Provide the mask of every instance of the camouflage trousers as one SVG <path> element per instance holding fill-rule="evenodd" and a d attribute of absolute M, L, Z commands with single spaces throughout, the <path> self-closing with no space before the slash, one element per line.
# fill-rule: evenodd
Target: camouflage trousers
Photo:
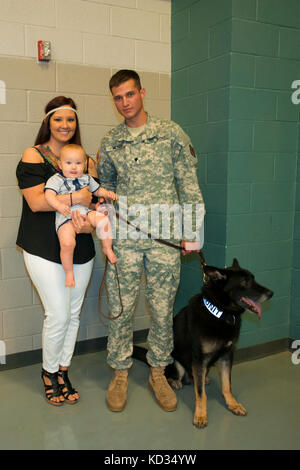
<path fill-rule="evenodd" d="M 114 245 L 114 251 L 118 259 L 117 264 L 121 297 L 124 311 L 118 319 L 109 321 L 108 343 L 107 347 L 108 353 L 107 362 L 113 369 L 125 369 L 131 367 L 132 363 L 133 337 L 133 315 L 139 292 L 142 270 L 144 266 L 146 281 L 146 299 L 150 309 L 150 327 L 148 337 L 148 350 L 147 359 L 150 365 L 155 367 L 164 366 L 173 362 L 171 355 L 173 348 L 173 306 L 180 279 L 180 255 L 178 250 L 158 243 L 152 240 L 121 240 Z M 109 265 L 106 280 L 110 316 L 116 316 L 120 313 L 121 309 L 116 272 L 113 265 Z"/>

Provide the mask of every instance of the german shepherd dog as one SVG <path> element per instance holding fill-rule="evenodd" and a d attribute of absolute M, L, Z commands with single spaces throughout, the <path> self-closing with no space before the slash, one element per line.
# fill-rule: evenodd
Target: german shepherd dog
<path fill-rule="evenodd" d="M 256 283 L 252 273 L 240 267 L 238 262 L 235 258 L 231 267 L 221 268 L 203 265 L 205 279 L 202 292 L 192 297 L 187 305 L 174 317 L 174 349 L 172 353 L 175 362 L 165 369 L 165 375 L 173 388 L 180 389 L 183 384 L 194 382 L 195 400 L 195 409 L 193 423 L 197 428 L 204 428 L 207 424 L 207 413 L 205 383 L 208 372 L 211 366 L 217 364 L 220 374 L 222 393 L 229 410 L 238 415 L 243 416 L 247 414 L 246 410 L 234 397 L 231 390 L 231 372 L 233 361 L 233 353 L 238 340 L 241 324 L 241 314 L 246 310 L 261 317 L 261 303 L 271 298 L 274 292 Z M 146 362 L 146 350 L 135 345 L 133 357 Z"/>

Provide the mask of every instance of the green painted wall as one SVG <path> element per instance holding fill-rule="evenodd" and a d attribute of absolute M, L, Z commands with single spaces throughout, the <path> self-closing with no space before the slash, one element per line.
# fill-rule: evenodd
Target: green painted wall
<path fill-rule="evenodd" d="M 292 304 L 290 321 L 291 325 L 290 331 L 290 335 L 292 338 L 299 339 L 300 337 L 300 165 L 298 164 L 297 178 L 296 183 L 296 192 L 295 215 L 294 241 L 293 272 L 293 276 L 292 295 L 291 306 Z"/>
<path fill-rule="evenodd" d="M 291 83 L 300 78 L 300 2 L 296 0 L 172 0 L 172 119 L 181 124 L 192 139 L 198 155 L 198 173 L 207 208 L 206 224 L 205 255 L 207 264 L 230 265 L 233 257 L 237 257 L 242 265 L 255 273 L 257 280 L 275 291 L 274 299 L 264 306 L 262 320 L 245 313 L 240 340 L 240 347 L 252 345 L 290 336 L 300 338 L 300 314 L 296 311 L 300 305 L 300 176 L 297 172 L 299 121 L 299 107 L 291 103 Z M 198 259 L 194 258 L 183 263 L 182 282 L 176 304 L 177 308 L 185 304 L 190 295 L 199 290 L 201 272 Z M 296 195 L 298 181 L 299 189 Z"/>

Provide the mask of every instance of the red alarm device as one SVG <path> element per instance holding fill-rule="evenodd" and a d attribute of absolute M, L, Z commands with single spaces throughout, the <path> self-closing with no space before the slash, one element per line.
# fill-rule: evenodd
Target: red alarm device
<path fill-rule="evenodd" d="M 37 44 L 38 44 L 38 60 L 41 61 L 46 61 L 46 62 L 50 61 L 51 57 L 51 45 L 50 41 L 47 41 L 39 40 Z"/>

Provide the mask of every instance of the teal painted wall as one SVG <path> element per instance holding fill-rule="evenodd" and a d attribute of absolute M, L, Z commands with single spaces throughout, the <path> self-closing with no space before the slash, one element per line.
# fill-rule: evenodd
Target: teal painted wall
<path fill-rule="evenodd" d="M 297 180 L 296 185 L 296 203 L 294 235 L 294 245 L 293 268 L 292 304 L 290 323 L 291 323 L 290 334 L 291 338 L 300 339 L 300 165 L 298 164 Z"/>
<path fill-rule="evenodd" d="M 239 346 L 244 347 L 290 336 L 300 338 L 300 322 L 297 308 L 300 304 L 300 176 L 297 172 L 299 121 L 299 109 L 291 101 L 291 83 L 300 78 L 300 2 L 295 0 L 172 0 L 172 119 L 181 124 L 190 136 L 197 151 L 199 182 L 205 198 L 207 212 L 204 254 L 208 264 L 229 265 L 236 256 L 242 265 L 255 273 L 257 280 L 275 291 L 275 296 L 264 307 L 261 321 L 250 314 L 245 313 Z M 181 306 L 199 287 L 196 281 L 202 276 L 198 260 L 184 261 L 182 273 L 182 283 L 175 306 Z M 296 198 L 297 182 L 299 187 Z"/>

